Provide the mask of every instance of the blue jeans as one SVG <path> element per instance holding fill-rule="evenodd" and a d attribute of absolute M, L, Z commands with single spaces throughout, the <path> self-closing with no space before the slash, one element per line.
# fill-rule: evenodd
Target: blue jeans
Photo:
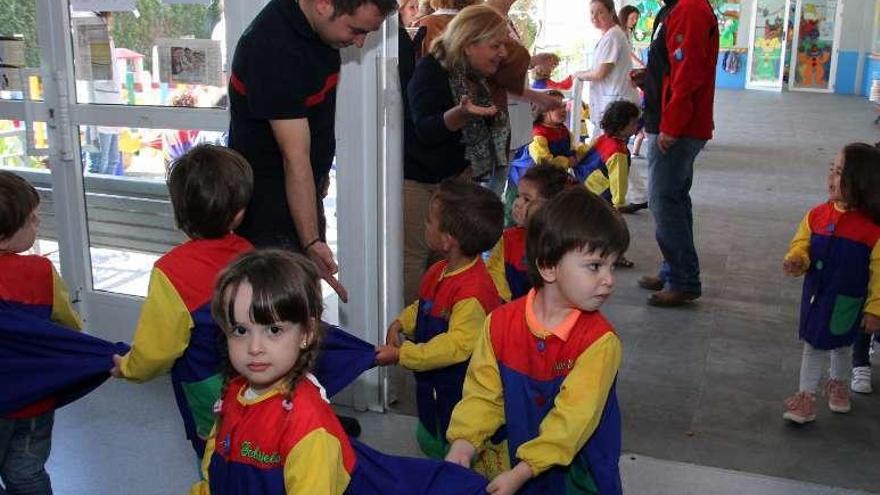
<path fill-rule="evenodd" d="M 118 134 L 97 132 L 97 137 L 98 151 L 90 153 L 89 157 L 90 161 L 89 171 L 92 173 L 108 175 L 116 175 L 116 172 L 121 162 L 121 155 L 118 148 Z"/>
<path fill-rule="evenodd" d="M 665 283 L 665 289 L 697 294 L 701 294 L 701 287 L 698 257 L 694 246 L 692 205 L 689 193 L 693 182 L 693 166 L 696 157 L 705 145 L 707 141 L 681 137 L 664 155 L 657 146 L 657 134 L 647 134 L 646 143 L 649 171 L 649 207 L 654 217 L 656 226 L 656 240 L 663 256 L 659 276 Z"/>
<path fill-rule="evenodd" d="M 52 495 L 52 490 L 49 476 L 44 467 L 50 454 L 52 429 L 54 421 L 54 411 L 49 412 L 32 418 L 22 419 L 0 419 L 0 474 L 5 490 L 0 487 L 0 495 Z"/>

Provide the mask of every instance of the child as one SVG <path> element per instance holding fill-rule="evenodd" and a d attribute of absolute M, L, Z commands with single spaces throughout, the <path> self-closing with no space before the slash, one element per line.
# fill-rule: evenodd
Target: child
<path fill-rule="evenodd" d="M 220 393 L 221 375 L 220 331 L 210 314 L 210 302 L 218 275 L 236 256 L 253 249 L 249 242 L 233 233 L 233 229 L 240 223 L 251 195 L 253 180 L 251 168 L 241 155 L 228 148 L 205 144 L 196 146 L 173 163 L 168 179 L 168 187 L 177 225 L 191 240 L 173 249 L 157 261 L 152 272 L 148 291 L 135 332 L 131 351 L 123 357 L 116 356 L 112 375 L 138 382 L 148 381 L 170 369 L 175 398 L 183 420 L 186 433 L 200 459 L 204 452 L 205 443 L 214 419 L 212 408 Z"/>
<path fill-rule="evenodd" d="M 12 172 L 0 170 L 0 311 L 21 311 L 75 330 L 80 330 L 82 326 L 80 319 L 70 302 L 66 286 L 48 258 L 38 256 L 19 254 L 30 250 L 35 241 L 40 222 L 37 209 L 40 199 L 35 188 L 25 180 Z M 51 481 L 44 467 L 50 452 L 55 402 L 50 399 L 37 402 L 0 420 L 0 478 L 8 493 L 51 493 Z"/>
<path fill-rule="evenodd" d="M 570 168 L 577 164 L 587 153 L 587 146 L 581 143 L 573 146 L 571 133 L 566 125 L 567 110 L 563 106 L 544 112 L 535 114 L 533 129 L 533 140 L 529 145 L 521 147 L 516 153 L 509 169 L 507 188 L 505 195 L 506 210 L 510 212 L 512 204 L 516 197 L 519 182 L 526 170 L 537 164 L 551 165 L 564 169 Z M 545 92 L 563 101 L 564 94 L 556 89 Z M 506 223 L 510 225 L 512 219 L 507 219 Z"/>
<path fill-rule="evenodd" d="M 607 203 L 579 185 L 565 190 L 543 206 L 529 223 L 527 246 L 529 275 L 534 287 L 527 295 L 490 313 L 467 372 L 462 401 L 455 408 L 447 435 L 451 445 L 447 460 L 468 467 L 476 455 L 492 454 L 483 450 L 491 435 L 495 443 L 506 438 L 507 448 L 493 466 L 478 458 L 477 465 L 490 472 L 500 472 L 488 486 L 488 493 L 531 495 L 586 493 L 622 494 L 618 465 L 621 442 L 621 425 L 614 384 L 621 357 L 621 344 L 609 322 L 597 311 L 614 290 L 613 262 L 628 247 L 629 235 L 625 225 Z"/>
<path fill-rule="evenodd" d="M 612 103 L 608 106 L 601 121 L 602 135 L 598 137 L 584 158 L 573 169 L 576 178 L 585 184 L 590 191 L 600 196 L 617 208 L 627 205 L 626 198 L 630 158 L 627 144 L 630 137 L 637 131 L 640 112 L 636 105 L 628 101 L 620 100 Z"/>
<path fill-rule="evenodd" d="M 831 412 L 846 413 L 851 409 L 848 388 L 850 347 L 861 330 L 872 334 L 880 329 L 880 179 L 880 149 L 861 143 L 853 143 L 844 147 L 831 166 L 828 178 L 829 201 L 811 209 L 801 222 L 784 259 L 783 270 L 789 276 L 805 275 L 802 299 L 799 334 L 804 343 L 800 374 L 799 392 L 785 401 L 784 419 L 802 424 L 815 420 L 815 395 L 830 353 L 831 376 L 825 387 Z"/>
<path fill-rule="evenodd" d="M 460 398 L 467 364 L 486 315 L 500 304 L 501 300 L 481 256 L 497 242 L 502 232 L 503 206 L 494 193 L 473 183 L 456 180 L 445 180 L 431 200 L 426 225 L 426 241 L 432 249 L 442 254 L 444 259 L 433 265 L 422 278 L 418 301 L 405 308 L 388 329 L 385 346 L 377 347 L 377 360 L 380 365 L 398 363 L 415 372 L 419 420 L 417 439 L 424 453 L 430 458 L 442 458 L 447 450 L 445 435 L 452 409 Z M 411 341 L 399 344 L 399 335 L 402 331 Z"/>
<path fill-rule="evenodd" d="M 554 53 L 545 52 L 536 54 L 531 58 L 532 80 L 532 89 L 565 90 L 570 90 L 573 86 L 573 77 L 570 75 L 563 80 L 558 82 L 551 79 L 552 74 L 558 66 L 560 62 L 559 57 Z"/>
<path fill-rule="evenodd" d="M 527 170 L 520 180 L 517 196 L 513 204 L 512 213 L 516 225 L 505 230 L 501 239 L 492 250 L 487 262 L 487 267 L 494 281 L 499 294 L 505 302 L 524 296 L 532 286 L 528 280 L 525 250 L 526 224 L 529 218 L 548 200 L 556 195 L 573 182 L 571 175 L 559 168 L 548 165 L 538 165 Z"/>
<path fill-rule="evenodd" d="M 324 396 L 323 389 L 310 373 L 315 363 L 322 335 L 319 323 L 323 307 L 318 271 L 310 261 L 300 255 L 278 250 L 261 250 L 246 254 L 230 265 L 220 276 L 211 306 L 213 316 L 225 334 L 228 360 L 223 393 L 216 407 L 218 414 L 202 462 L 203 481 L 194 485 L 190 494 L 245 493 L 254 495 L 299 494 L 340 495 L 348 486 L 355 462 L 355 452 Z"/>
<path fill-rule="evenodd" d="M 621 99 L 610 104 L 603 115 L 601 122 L 603 133 L 594 143 L 584 158 L 572 169 L 578 182 L 583 182 L 590 191 L 602 197 L 619 210 L 628 207 L 626 198 L 630 165 L 630 156 L 628 146 L 629 138 L 637 131 L 640 112 L 636 104 Z M 627 268 L 634 266 L 634 263 L 621 254 L 617 261 L 617 266 Z"/>

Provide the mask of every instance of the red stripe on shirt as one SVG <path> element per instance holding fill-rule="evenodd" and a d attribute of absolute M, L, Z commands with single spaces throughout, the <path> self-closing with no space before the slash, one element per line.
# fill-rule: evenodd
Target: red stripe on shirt
<path fill-rule="evenodd" d="M 239 79 L 235 73 L 232 73 L 230 79 L 230 83 L 233 89 L 238 93 L 242 95 L 247 95 L 247 90 L 246 85 Z"/>
<path fill-rule="evenodd" d="M 322 89 L 318 92 L 307 97 L 305 101 L 307 107 L 312 107 L 322 103 L 325 99 L 327 94 L 337 86 L 339 81 L 339 73 L 337 72 L 328 76 Z"/>

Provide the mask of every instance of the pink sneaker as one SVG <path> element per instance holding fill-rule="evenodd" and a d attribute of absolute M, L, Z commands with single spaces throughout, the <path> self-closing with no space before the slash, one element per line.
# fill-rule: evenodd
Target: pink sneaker
<path fill-rule="evenodd" d="M 816 401 L 815 394 L 805 391 L 801 391 L 785 400 L 785 410 L 783 416 L 784 419 L 800 424 L 804 424 L 815 420 L 815 403 Z"/>
<path fill-rule="evenodd" d="M 828 398 L 828 406 L 831 411 L 837 413 L 847 413 L 851 410 L 851 406 L 849 396 L 849 387 L 846 381 L 829 379 L 826 384 L 825 391 Z"/>

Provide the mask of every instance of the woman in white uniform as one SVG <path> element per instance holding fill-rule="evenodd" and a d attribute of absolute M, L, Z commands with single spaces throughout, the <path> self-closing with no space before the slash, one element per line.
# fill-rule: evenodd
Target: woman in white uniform
<path fill-rule="evenodd" d="M 579 79 L 590 82 L 589 93 L 590 119 L 593 129 L 593 137 L 601 134 L 598 125 L 607 106 L 614 101 L 623 99 L 638 104 L 638 93 L 630 81 L 629 73 L 632 68 L 632 61 L 630 55 L 630 46 L 627 36 L 621 28 L 614 7 L 613 0 L 591 0 L 590 6 L 591 20 L 596 28 L 603 32 L 594 52 L 592 69 L 575 73 Z"/>

